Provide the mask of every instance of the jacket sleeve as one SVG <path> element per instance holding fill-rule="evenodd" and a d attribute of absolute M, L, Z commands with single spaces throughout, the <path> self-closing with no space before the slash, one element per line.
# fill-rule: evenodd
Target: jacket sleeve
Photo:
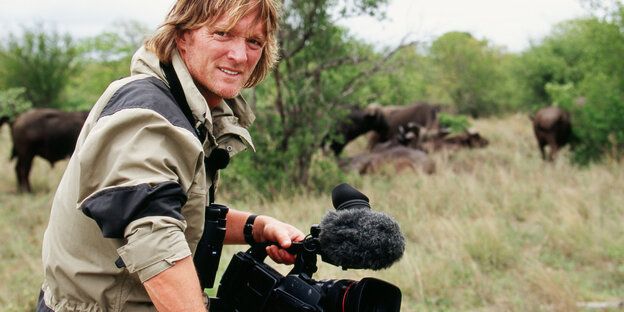
<path fill-rule="evenodd" d="M 199 140 L 187 129 L 175 126 L 161 115 L 151 110 L 142 108 L 130 108 L 101 118 L 93 128 L 78 154 L 80 165 L 80 209 L 97 223 L 104 237 L 124 239 L 128 242 L 117 250 L 130 272 L 137 272 L 142 282 L 171 266 L 174 262 L 191 254 L 184 235 L 186 224 L 182 212 L 189 189 L 198 170 L 202 169 L 203 154 Z"/>
<path fill-rule="evenodd" d="M 183 231 L 186 225 L 183 221 L 173 219 L 153 217 L 146 217 L 132 222 L 126 229 L 125 236 L 128 243 L 117 250 L 126 267 L 130 273 L 137 273 L 142 283 L 175 264 L 175 262 L 192 254 L 184 238 Z"/>

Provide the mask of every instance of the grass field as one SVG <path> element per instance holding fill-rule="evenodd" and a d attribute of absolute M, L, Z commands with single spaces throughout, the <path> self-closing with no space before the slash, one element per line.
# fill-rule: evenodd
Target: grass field
<path fill-rule="evenodd" d="M 624 173 L 622 164 L 611 160 L 585 168 L 569 165 L 567 148 L 554 163 L 544 163 L 540 158 L 527 116 L 518 116 L 473 121 L 473 126 L 491 142 L 485 149 L 433 154 L 438 169 L 434 176 L 390 173 L 349 181 L 369 197 L 374 210 L 385 212 L 398 220 L 407 242 L 404 257 L 391 268 L 381 271 L 353 270 L 345 271 L 319 261 L 319 270 L 314 279 L 360 279 L 367 276 L 377 277 L 399 286 L 402 292 L 402 311 L 587 311 L 595 305 L 605 310 L 620 311 L 615 306 L 624 299 Z M 41 280 L 40 244 L 47 220 L 50 202 L 65 165 L 62 161 L 53 168 L 39 158 L 31 175 L 35 194 L 16 194 L 13 164 L 9 159 L 11 144 L 6 126 L 0 130 L 0 230 L 0 311 L 33 311 Z M 331 207 L 330 195 L 293 194 L 270 202 L 227 195 L 227 180 L 221 186 L 222 197 L 228 206 L 275 216 L 291 223 L 306 231 Z M 226 246 L 219 271 L 224 270 L 231 254 L 243 248 L 239 246 Z M 356 153 L 361 144 L 356 141 L 346 151 Z M 290 267 L 275 265 L 282 272 L 286 273 Z"/>

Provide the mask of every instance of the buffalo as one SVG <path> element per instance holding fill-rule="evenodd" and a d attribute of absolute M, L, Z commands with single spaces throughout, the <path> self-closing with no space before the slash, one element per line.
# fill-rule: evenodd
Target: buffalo
<path fill-rule="evenodd" d="M 397 134 L 390 140 L 377 144 L 369 153 L 365 153 L 346 159 L 340 159 L 338 163 L 339 167 L 346 171 L 355 171 L 361 174 L 377 173 L 385 169 L 392 168 L 395 172 L 399 172 L 410 169 L 414 172 L 423 172 L 427 174 L 431 174 L 435 172 L 435 163 L 424 151 L 407 146 L 414 140 L 418 138 L 418 132 L 421 128 L 409 122 L 407 126 L 399 126 Z"/>
<path fill-rule="evenodd" d="M 560 107 L 552 106 L 548 106 L 540 109 L 533 115 L 529 116 L 533 123 L 534 134 L 535 134 L 541 154 L 543 160 L 553 161 L 559 150 L 569 142 L 572 134 L 571 119 L 569 112 Z M 545 152 L 545 146 L 548 145 L 550 150 L 548 157 Z"/>
<path fill-rule="evenodd" d="M 415 124 L 421 128 L 419 136 L 420 141 L 426 140 L 433 135 L 434 136 L 438 133 L 440 129 L 438 117 L 438 109 L 424 102 L 417 102 L 406 106 L 384 106 L 382 107 L 377 104 L 372 104 L 368 107 L 380 107 L 389 124 L 389 129 L 385 135 L 374 133 L 369 136 L 369 149 L 372 149 L 376 144 L 390 140 L 398 133 L 400 126 L 405 126 L 409 123 Z"/>
<path fill-rule="evenodd" d="M 439 137 L 419 145 L 420 148 L 429 152 L 439 151 L 444 149 L 457 150 L 461 148 L 467 148 L 471 149 L 476 148 L 483 148 L 489 145 L 489 140 L 481 135 L 474 129 L 469 129 L 462 133 L 454 134 L 442 137 Z"/>
<path fill-rule="evenodd" d="M 85 111 L 69 112 L 52 109 L 31 109 L 20 115 L 11 123 L 11 131 L 13 144 L 12 157 L 18 159 L 15 167 L 18 183 L 18 191 L 32 192 L 29 180 L 29 175 L 34 157 L 39 156 L 49 161 L 52 167 L 55 162 L 68 157 L 73 153 L 78 136 L 89 112 Z"/>
<path fill-rule="evenodd" d="M 406 125 L 400 125 L 397 133 L 393 137 L 393 138 L 387 141 L 378 143 L 371 149 L 371 153 L 381 152 L 385 150 L 390 149 L 396 146 L 409 146 L 409 147 L 422 150 L 422 149 L 418 143 L 419 134 L 421 129 L 421 127 L 414 123 L 411 122 Z"/>
<path fill-rule="evenodd" d="M 380 135 L 385 136 L 389 129 L 389 124 L 382 111 L 379 107 L 366 107 L 368 108 L 360 109 L 356 108 L 351 110 L 344 120 L 338 122 L 336 129 L 336 134 L 342 135 L 342 140 L 332 140 L 329 146 L 336 156 L 340 155 L 346 144 L 363 134 L 371 131 Z"/>
<path fill-rule="evenodd" d="M 406 170 L 410 170 L 414 172 L 420 172 L 428 174 L 433 174 L 436 170 L 435 162 L 423 151 L 411 148 L 401 145 L 398 145 L 376 152 L 360 154 L 350 158 L 339 160 L 339 167 L 346 171 L 355 171 L 361 174 L 370 174 L 380 172 L 387 168 L 392 168 L 397 173 Z"/>

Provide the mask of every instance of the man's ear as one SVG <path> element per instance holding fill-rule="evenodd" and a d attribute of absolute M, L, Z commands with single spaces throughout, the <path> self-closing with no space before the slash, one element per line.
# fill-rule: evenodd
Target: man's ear
<path fill-rule="evenodd" d="M 188 31 L 183 31 L 175 38 L 175 42 L 178 49 L 180 53 L 184 53 L 186 51 L 186 47 L 189 42 L 190 38 L 190 35 Z"/>

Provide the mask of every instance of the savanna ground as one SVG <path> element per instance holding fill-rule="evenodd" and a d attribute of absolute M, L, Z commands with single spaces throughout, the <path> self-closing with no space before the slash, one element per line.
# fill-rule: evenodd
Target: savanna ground
<path fill-rule="evenodd" d="M 597 302 L 610 307 L 624 299 L 624 171 L 621 164 L 611 161 L 582 168 L 568 164 L 569 150 L 565 149 L 555 163 L 545 163 L 540 159 L 527 115 L 516 115 L 498 119 L 475 120 L 472 125 L 491 142 L 485 149 L 433 154 L 438 169 L 434 176 L 387 173 L 346 182 L 350 183 L 367 195 L 374 210 L 385 212 L 397 220 L 406 238 L 406 250 L 402 259 L 390 268 L 382 271 L 354 270 L 345 271 L 319 261 L 319 270 L 314 279 L 359 279 L 370 276 L 385 280 L 399 286 L 402 292 L 402 311 L 585 311 L 593 308 L 584 307 L 582 303 Z M 36 194 L 16 194 L 13 164 L 9 159 L 11 145 L 7 126 L 0 129 L 0 235 L 0 311 L 33 311 L 41 280 L 40 245 L 48 217 L 50 202 L 65 165 L 62 161 L 53 168 L 38 158 L 30 177 Z M 221 186 L 221 201 L 232 207 L 272 215 L 292 223 L 306 231 L 331 207 L 331 195 L 293 194 L 270 202 L 254 198 L 239 198 L 227 193 L 227 180 Z M 244 249 L 240 246 L 227 246 L 219 269 L 223 272 L 233 252 Z M 347 147 L 346 153 L 358 153 L 363 142 L 357 141 Z M 284 274 L 290 267 L 272 264 Z"/>

